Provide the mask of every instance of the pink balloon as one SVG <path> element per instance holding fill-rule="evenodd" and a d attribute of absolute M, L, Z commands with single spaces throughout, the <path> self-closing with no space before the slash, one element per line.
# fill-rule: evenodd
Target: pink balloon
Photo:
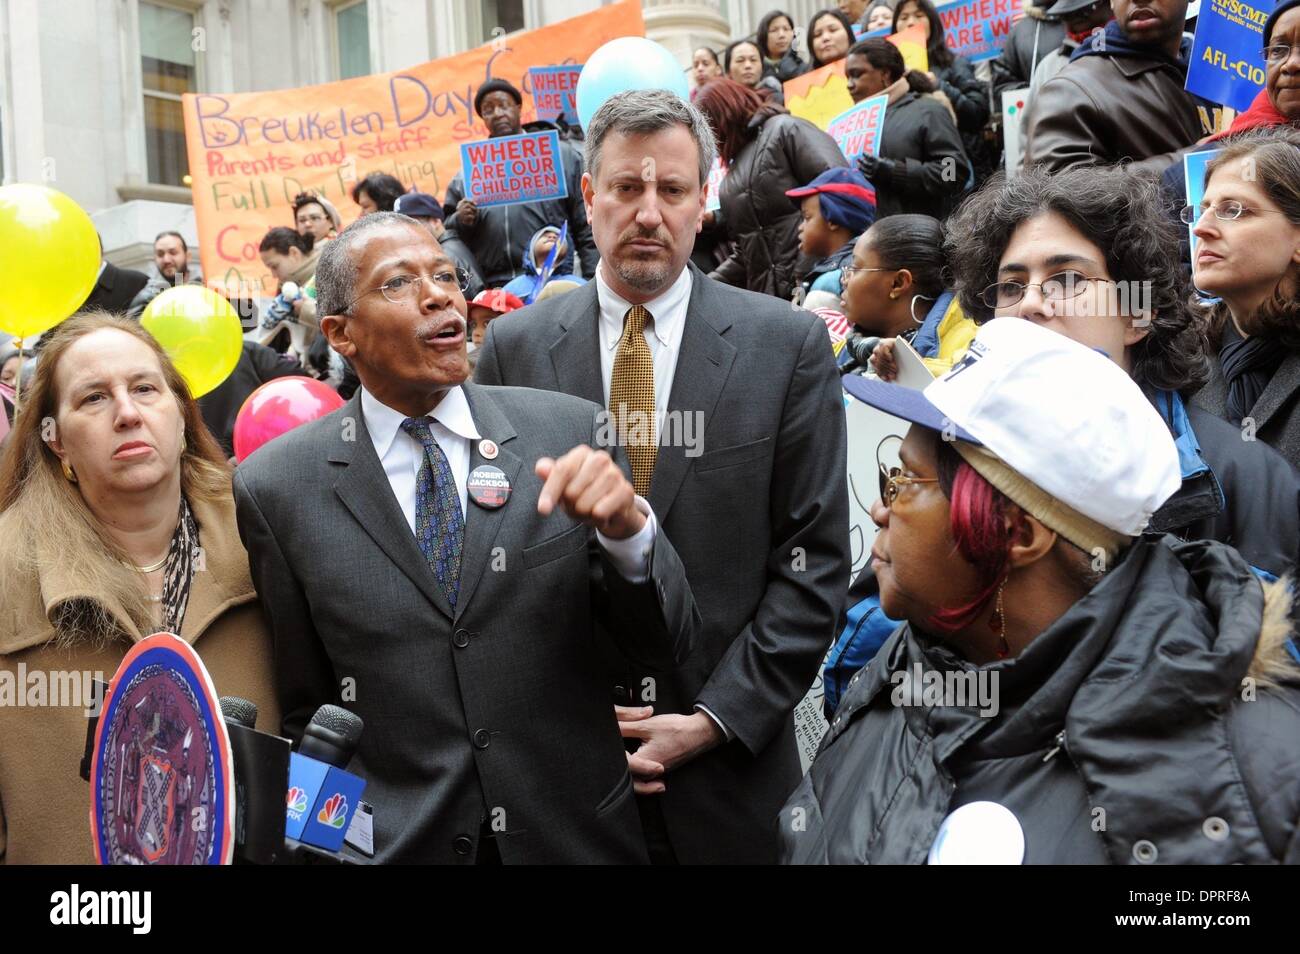
<path fill-rule="evenodd" d="M 290 376 L 271 380 L 258 388 L 246 399 L 237 416 L 233 436 L 236 460 L 241 463 L 256 450 L 273 439 L 301 425 L 317 419 L 343 406 L 344 400 L 325 383 L 305 376 Z"/>

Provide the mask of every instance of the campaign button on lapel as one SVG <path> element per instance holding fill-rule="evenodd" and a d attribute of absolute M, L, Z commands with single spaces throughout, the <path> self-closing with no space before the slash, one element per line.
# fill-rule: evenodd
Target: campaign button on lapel
<path fill-rule="evenodd" d="M 500 468 L 488 465 L 480 465 L 472 470 L 467 481 L 467 489 L 470 499 L 477 505 L 486 509 L 497 509 L 503 506 L 509 499 L 511 487 L 508 477 Z"/>

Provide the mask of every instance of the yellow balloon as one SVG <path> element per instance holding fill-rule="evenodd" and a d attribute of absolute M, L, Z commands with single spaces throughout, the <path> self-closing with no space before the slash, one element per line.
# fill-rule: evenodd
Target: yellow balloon
<path fill-rule="evenodd" d="M 242 353 L 243 335 L 238 316 L 228 301 L 214 291 L 200 285 L 184 285 L 168 289 L 152 300 L 143 313 L 141 323 L 162 346 L 185 379 L 193 397 L 197 398 L 218 387 L 233 371 Z"/>
<path fill-rule="evenodd" d="M 42 185 L 13 184 L 0 187 L 0 329 L 22 339 L 41 333 L 73 314 L 84 302 L 95 285 L 101 258 L 96 230 L 88 215 L 70 197 Z"/>

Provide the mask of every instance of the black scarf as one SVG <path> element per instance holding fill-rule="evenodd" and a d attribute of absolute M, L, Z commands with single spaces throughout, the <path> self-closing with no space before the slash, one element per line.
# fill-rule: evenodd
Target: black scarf
<path fill-rule="evenodd" d="M 1225 322 L 1219 357 L 1221 369 L 1227 384 L 1227 419 L 1237 426 L 1248 415 L 1260 397 L 1285 356 L 1285 350 L 1267 337 L 1256 335 L 1243 339 L 1231 320 Z"/>

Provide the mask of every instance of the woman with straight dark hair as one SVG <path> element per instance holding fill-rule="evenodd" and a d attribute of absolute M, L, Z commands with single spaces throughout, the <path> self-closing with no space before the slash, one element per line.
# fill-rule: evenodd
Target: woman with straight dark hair
<path fill-rule="evenodd" d="M 1151 518 L 1150 530 L 1190 540 L 1217 539 L 1235 546 L 1252 566 L 1270 579 L 1293 573 L 1300 546 L 1300 479 L 1287 462 L 1262 441 L 1244 441 L 1238 429 L 1189 401 L 1211 370 L 1201 326 L 1186 306 L 1188 287 L 1178 263 L 1177 229 L 1163 214 L 1157 185 L 1115 168 L 1085 167 L 1056 173 L 1028 170 L 1009 180 L 997 175 L 949 220 L 947 248 L 963 309 L 978 323 L 1000 316 L 1018 317 L 1064 335 L 1102 353 L 1124 368 L 1159 412 L 1179 450 L 1182 485 Z"/>
<path fill-rule="evenodd" d="M 811 259 L 800 268 L 799 229 L 801 218 L 800 207 L 785 192 L 810 182 L 830 167 L 849 165 L 833 139 L 811 122 L 790 115 L 784 108 L 764 101 L 756 91 L 731 80 L 722 78 L 705 86 L 695 104 L 707 118 L 717 138 L 719 154 L 728 170 L 720 189 L 722 218 L 736 249 L 710 276 L 729 284 L 789 299 L 798 284 L 798 276 L 812 264 Z"/>
<path fill-rule="evenodd" d="M 783 11 L 774 10 L 767 13 L 760 21 L 755 33 L 756 43 L 763 58 L 764 74 L 772 76 L 783 83 L 808 71 L 810 66 L 800 58 L 795 42 L 795 32 L 792 17 Z"/>
<path fill-rule="evenodd" d="M 814 14 L 809 24 L 806 40 L 810 56 L 810 69 L 816 69 L 844 58 L 854 42 L 854 30 L 852 21 L 838 9 L 823 9 Z"/>
<path fill-rule="evenodd" d="M 724 63 L 725 77 L 757 91 L 765 100 L 779 106 L 784 102 L 782 84 L 776 77 L 765 72 L 760 48 L 754 39 L 746 37 L 730 43 L 724 53 Z"/>
<path fill-rule="evenodd" d="M 1300 132 L 1285 126 L 1273 126 L 1224 141 L 1222 151 L 1207 164 L 1205 193 L 1199 208 L 1185 209 L 1184 220 L 1194 225 L 1193 279 L 1197 288 L 1221 300 L 1204 308 L 1213 360 L 1209 381 L 1194 402 L 1240 428 L 1243 434 L 1276 447 L 1293 465 L 1300 468 Z"/>

